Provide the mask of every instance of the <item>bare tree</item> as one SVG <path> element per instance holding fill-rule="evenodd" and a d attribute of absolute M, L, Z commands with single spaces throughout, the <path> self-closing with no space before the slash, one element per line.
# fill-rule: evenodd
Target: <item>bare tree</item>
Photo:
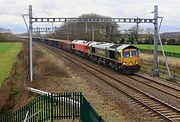
<path fill-rule="evenodd" d="M 58 28 L 55 33 L 58 35 L 62 35 L 57 38 L 63 39 L 67 39 L 67 38 L 71 40 L 76 39 L 82 39 L 91 40 L 92 38 L 92 31 L 94 31 L 95 40 L 98 41 L 107 41 L 114 42 L 118 41 L 119 36 L 118 25 L 116 22 L 98 22 L 100 23 L 94 22 L 88 23 L 84 22 L 80 22 L 76 23 L 77 22 L 68 21 Z M 78 17 L 81 18 L 111 18 L 109 17 L 103 16 L 96 14 L 90 13 L 92 14 L 84 14 Z M 103 34 L 102 32 L 103 30 Z"/>
<path fill-rule="evenodd" d="M 17 36 L 13 34 L 10 29 L 8 29 L 0 27 L 0 41 L 18 41 L 17 37 L 15 37 Z"/>
<path fill-rule="evenodd" d="M 152 28 L 148 28 L 144 31 L 148 34 L 148 43 L 152 44 L 153 42 L 153 37 L 154 29 Z"/>
<path fill-rule="evenodd" d="M 5 29 L 7 28 L 0 27 L 0 33 L 11 33 L 10 29 Z"/>

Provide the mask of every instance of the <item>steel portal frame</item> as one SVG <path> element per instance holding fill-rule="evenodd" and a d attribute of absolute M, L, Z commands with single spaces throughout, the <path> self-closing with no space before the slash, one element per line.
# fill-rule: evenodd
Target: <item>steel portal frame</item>
<path fill-rule="evenodd" d="M 143 23 L 149 23 L 154 24 L 154 57 L 153 74 L 154 76 L 158 76 L 159 75 L 158 70 L 158 7 L 156 4 L 154 7 L 154 18 L 150 19 L 144 18 L 110 18 L 95 18 L 97 19 L 91 18 L 72 18 L 74 17 L 66 18 L 61 18 L 63 17 L 57 18 L 46 18 L 48 17 L 42 18 L 42 17 L 40 18 L 36 17 L 38 18 L 33 17 L 32 5 L 29 5 L 29 44 L 30 62 L 30 68 L 29 73 L 30 77 L 30 81 L 33 81 L 33 72 L 32 67 L 33 69 L 32 62 L 32 49 L 33 27 L 33 23 L 37 23 L 50 22 L 84 22 L 88 23 L 95 22 L 99 23 L 102 22 L 102 23 L 107 22 L 125 23 L 138 23 L 136 24 Z"/>

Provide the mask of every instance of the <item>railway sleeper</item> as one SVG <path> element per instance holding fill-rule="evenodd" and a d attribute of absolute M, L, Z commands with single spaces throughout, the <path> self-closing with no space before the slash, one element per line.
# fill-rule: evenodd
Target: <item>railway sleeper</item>
<path fill-rule="evenodd" d="M 167 113 L 163 115 L 168 116 L 173 116 L 178 114 L 171 113 Z"/>
<path fill-rule="evenodd" d="M 159 108 L 157 107 L 161 107 L 161 105 L 157 103 L 149 102 L 145 102 L 149 104 L 149 106 Z"/>
<path fill-rule="evenodd" d="M 155 104 L 155 106 L 159 105 L 159 104 L 153 101 L 143 101 L 143 102 L 148 104 L 149 105 L 154 106 Z"/>
<path fill-rule="evenodd" d="M 180 118 L 174 118 L 172 119 L 176 121 L 177 119 L 177 122 L 179 122 L 180 120 Z"/>
<path fill-rule="evenodd" d="M 173 111 L 168 110 L 161 108 L 163 109 L 156 109 L 159 111 L 163 114 L 173 113 Z M 163 111 L 166 110 L 165 112 Z"/>
<path fill-rule="evenodd" d="M 132 96 L 141 101 L 145 100 L 144 99 L 141 95 L 133 94 L 132 95 Z M 133 93 L 133 92 L 132 91 L 132 93 Z"/>
<path fill-rule="evenodd" d="M 149 99 L 145 98 L 142 100 L 146 102 L 147 101 L 149 101 Z"/>
<path fill-rule="evenodd" d="M 180 115 L 179 114 L 175 114 L 173 115 L 166 115 L 167 117 L 172 118 L 180 117 Z"/>
<path fill-rule="evenodd" d="M 167 112 L 172 112 L 172 111 L 166 108 L 160 107 L 161 108 L 157 108 L 155 109 L 162 112 L 163 111 L 167 111 L 165 112 L 169 111 Z"/>
<path fill-rule="evenodd" d="M 169 113 L 169 110 L 165 109 L 160 111 L 162 112 L 160 113 L 164 114 Z"/>
<path fill-rule="evenodd" d="M 152 107 L 160 106 L 158 105 L 160 104 L 153 102 L 155 101 L 145 101 L 145 103 Z"/>
<path fill-rule="evenodd" d="M 158 110 L 162 110 L 167 109 L 165 107 L 161 106 L 154 106 L 154 108 Z"/>

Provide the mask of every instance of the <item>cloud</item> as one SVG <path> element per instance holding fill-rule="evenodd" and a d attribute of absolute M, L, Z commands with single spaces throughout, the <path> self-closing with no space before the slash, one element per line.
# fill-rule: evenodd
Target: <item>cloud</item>
<path fill-rule="evenodd" d="M 153 14 L 149 13 L 153 11 L 153 6 L 155 5 L 159 5 L 159 9 L 160 13 L 159 16 L 163 16 L 164 18 L 163 25 L 166 25 L 166 28 L 164 28 L 164 31 L 173 31 L 173 28 L 171 28 L 171 25 L 173 25 L 172 27 L 180 28 L 179 21 L 180 23 L 180 16 L 178 13 L 180 10 L 180 1 L 178 0 L 147 0 L 142 2 L 142 0 L 108 0 L 1 0 L 0 3 L 0 25 L 9 25 L 9 23 L 16 25 L 24 25 L 24 22 L 22 20 L 21 13 L 28 13 L 24 10 L 28 10 L 28 5 L 31 4 L 33 5 L 33 16 L 36 17 L 77 17 L 81 15 L 81 14 L 90 13 L 95 13 L 107 16 L 116 17 L 136 17 L 138 16 L 148 18 L 153 18 Z M 25 31 L 27 30 L 23 30 L 21 31 Z"/>

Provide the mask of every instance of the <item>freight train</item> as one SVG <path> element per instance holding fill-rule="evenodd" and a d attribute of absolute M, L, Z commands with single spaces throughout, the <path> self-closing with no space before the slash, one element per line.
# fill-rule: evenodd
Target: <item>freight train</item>
<path fill-rule="evenodd" d="M 131 45 L 123 44 L 118 44 L 102 42 L 89 41 L 83 40 L 76 40 L 72 41 L 68 40 L 61 40 L 46 38 L 35 38 L 32 40 L 35 40 L 55 47 L 58 48 L 65 50 L 65 51 L 79 55 L 79 56 L 87 58 L 99 64 L 104 65 L 113 69 L 114 69 L 119 72 L 127 74 L 132 74 L 138 72 L 140 68 L 139 61 L 140 63 L 139 50 L 137 47 Z"/>

